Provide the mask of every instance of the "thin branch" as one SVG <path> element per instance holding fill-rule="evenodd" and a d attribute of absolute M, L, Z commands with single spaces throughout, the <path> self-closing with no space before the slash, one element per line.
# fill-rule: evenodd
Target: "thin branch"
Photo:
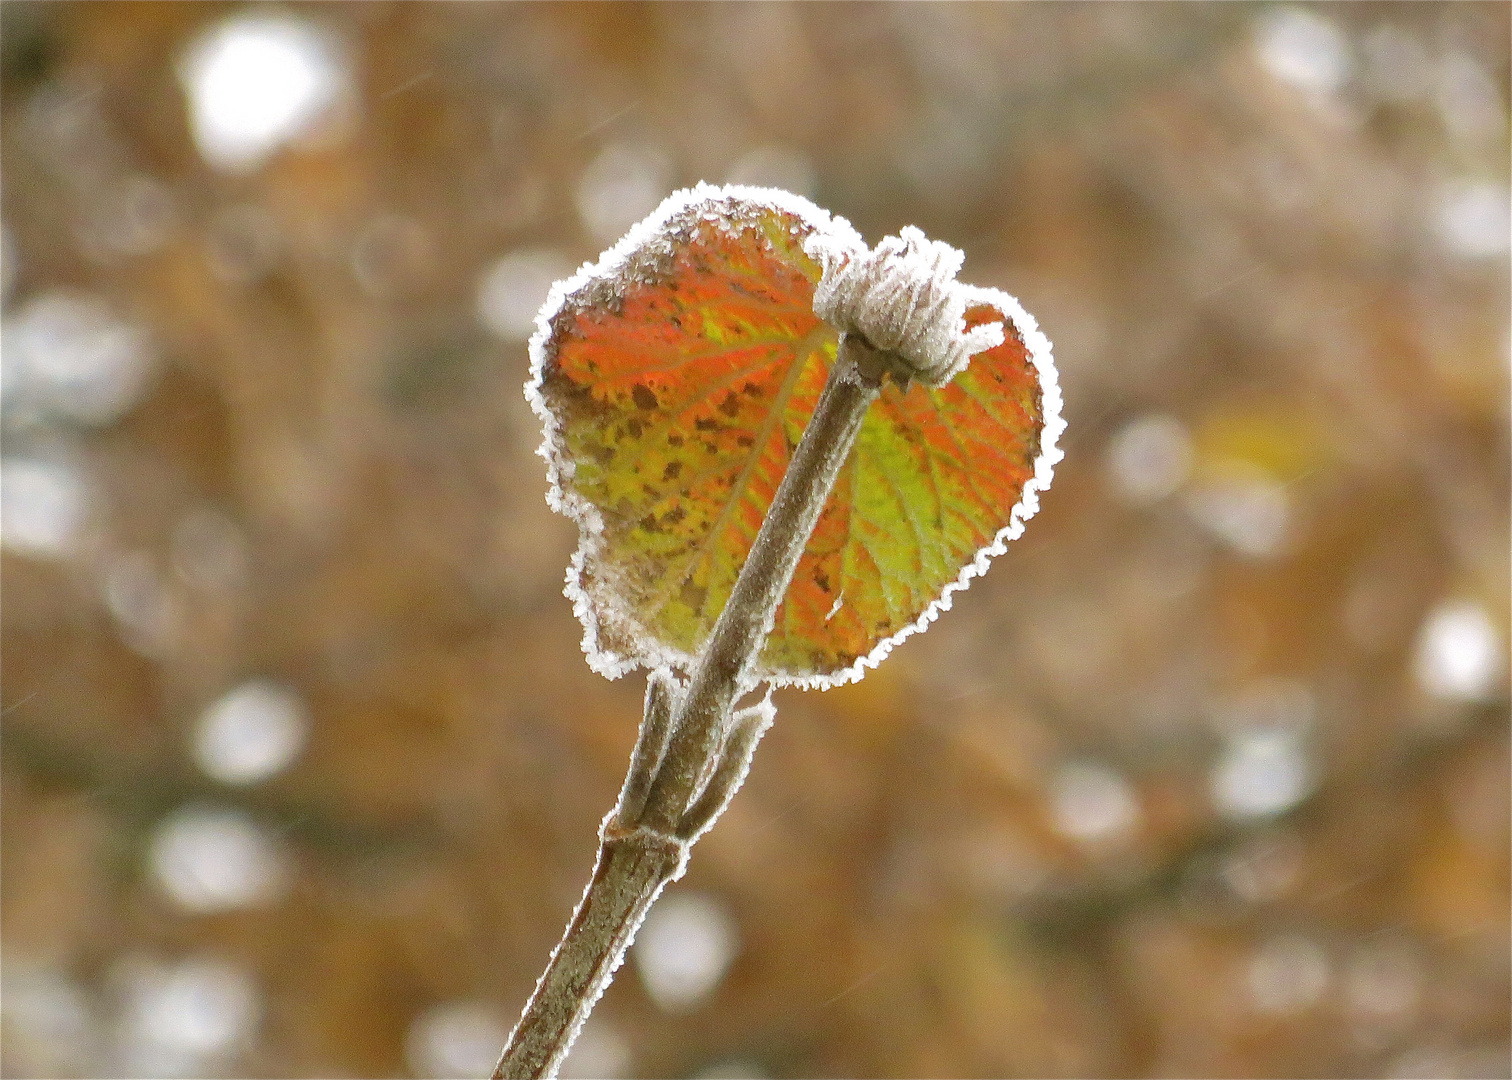
<path fill-rule="evenodd" d="M 703 647 L 686 686 L 665 670 L 649 676 L 641 729 L 618 804 L 601 826 L 599 851 L 592 878 L 497 1064 L 493 1080 L 554 1077 L 588 1014 L 612 978 L 647 911 L 665 885 L 681 876 L 691 844 L 713 824 L 745 778 L 755 746 L 775 715 L 769 700 L 732 714 L 734 702 L 756 684 L 756 663 L 803 551 L 872 401 L 878 396 L 883 363 L 863 338 L 844 336 L 820 400 L 787 469 L 727 603 Z"/>
<path fill-rule="evenodd" d="M 860 337 L 845 337 L 814 413 L 791 460 L 729 598 L 700 653 L 680 703 L 679 716 L 667 754 L 648 797 L 644 824 L 672 834 L 721 744 L 735 698 L 754 687 L 753 669 L 799 560 L 869 407 L 879 392 L 880 378 L 867 378 L 862 370 L 874 368 L 875 351 Z"/>

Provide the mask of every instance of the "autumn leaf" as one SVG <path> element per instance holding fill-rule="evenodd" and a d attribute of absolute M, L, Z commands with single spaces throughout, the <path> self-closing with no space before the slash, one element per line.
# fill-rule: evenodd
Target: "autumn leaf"
<path fill-rule="evenodd" d="M 726 601 L 826 380 L 838 334 L 812 310 L 822 266 L 812 253 L 866 250 L 849 225 L 796 196 L 769 189 L 701 187 L 674 195 L 597 263 L 557 286 L 539 318 L 528 395 L 545 424 L 552 504 L 578 521 L 582 539 L 567 576 L 592 667 L 612 677 L 638 666 L 688 668 Z M 968 295 L 967 326 L 1002 322 L 1005 342 L 973 357 L 967 369 L 939 389 L 888 382 L 867 417 L 803 555 L 755 674 L 776 685 L 828 686 L 858 677 L 898 641 L 927 624 L 1032 515 L 1058 454 L 1059 394 L 1047 342 L 1014 299 L 996 290 L 963 286 Z"/>

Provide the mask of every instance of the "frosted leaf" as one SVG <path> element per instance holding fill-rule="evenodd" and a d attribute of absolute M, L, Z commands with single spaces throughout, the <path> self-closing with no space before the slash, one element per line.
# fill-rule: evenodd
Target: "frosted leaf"
<path fill-rule="evenodd" d="M 870 262 L 897 317 L 872 333 L 900 332 L 907 341 L 975 346 L 996 340 L 954 379 L 938 389 L 888 381 L 870 410 L 802 557 L 753 676 L 774 684 L 823 688 L 858 678 L 904 638 L 922 629 L 1022 530 L 1059 459 L 1060 397 L 1047 341 L 1012 296 L 954 281 L 959 252 L 921 239 L 892 238 L 871 253 L 850 226 L 796 195 L 771 189 L 701 186 L 671 196 L 600 259 L 554 287 L 537 320 L 527 397 L 544 423 L 551 505 L 579 524 L 581 543 L 569 566 L 567 592 L 584 627 L 589 665 L 613 678 L 637 666 L 688 669 L 721 610 L 826 380 L 840 334 L 815 312 L 816 291 L 829 266 L 864 294 L 875 282 L 859 269 Z M 944 318 L 945 331 L 925 325 L 928 310 Z M 904 289 L 890 274 L 921 273 Z"/>

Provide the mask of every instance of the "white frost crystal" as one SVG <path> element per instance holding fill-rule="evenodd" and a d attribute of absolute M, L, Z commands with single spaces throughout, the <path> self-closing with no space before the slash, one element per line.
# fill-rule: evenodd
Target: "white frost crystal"
<path fill-rule="evenodd" d="M 902 356 L 917 378 L 931 386 L 942 386 L 967 366 L 973 355 L 1004 344 L 1002 324 L 993 322 L 966 329 L 967 290 L 954 278 L 964 259 L 962 252 L 943 242 L 930 240 L 913 226 L 903 228 L 899 236 L 883 238 L 873 250 L 849 251 L 829 243 L 811 243 L 807 250 L 824 268 L 813 298 L 814 313 L 842 332 L 860 334 L 874 347 Z"/>

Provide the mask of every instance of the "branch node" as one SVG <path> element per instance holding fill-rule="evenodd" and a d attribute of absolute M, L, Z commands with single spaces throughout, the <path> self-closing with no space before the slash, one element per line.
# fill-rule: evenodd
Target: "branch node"
<path fill-rule="evenodd" d="M 600 830 L 601 846 L 606 847 L 617 844 L 631 847 L 665 859 L 674 866 L 665 881 L 675 881 L 681 878 L 685 872 L 692 844 L 690 840 L 679 835 L 673 835 L 649 826 L 622 827 L 616 820 L 616 815 L 612 813 L 603 821 Z"/>

